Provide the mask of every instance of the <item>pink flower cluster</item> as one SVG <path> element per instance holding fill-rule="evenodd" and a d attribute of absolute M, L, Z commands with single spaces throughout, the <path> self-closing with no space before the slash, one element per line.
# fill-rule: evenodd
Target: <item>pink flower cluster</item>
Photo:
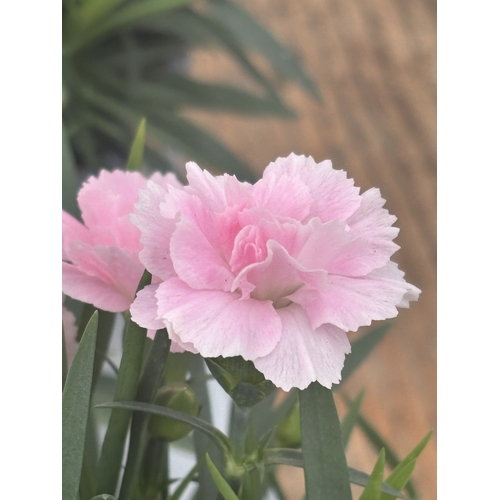
<path fill-rule="evenodd" d="M 79 198 L 86 227 L 66 222 L 66 250 L 69 260 L 63 273 L 63 291 L 69 295 L 105 307 L 108 299 L 113 311 L 127 309 L 144 266 L 155 278 L 153 283 L 142 290 L 130 307 L 132 319 L 142 326 L 154 330 L 166 327 L 172 340 L 184 349 L 209 357 L 240 355 L 253 363 L 272 382 L 287 391 L 294 387 L 304 389 L 314 380 L 327 387 L 339 382 L 345 356 L 351 350 L 346 333 L 377 320 L 396 317 L 398 307 L 408 307 L 409 301 L 417 299 L 420 291 L 405 281 L 403 272 L 389 258 L 399 248 L 393 241 L 399 230 L 391 225 L 397 220 L 383 208 L 384 202 L 376 188 L 361 194 L 344 172 L 333 169 L 330 160 L 316 164 L 312 158 L 292 154 L 270 164 L 256 185 L 241 182 L 229 175 L 213 176 L 193 163 L 187 163 L 188 186 L 151 180 L 144 186 L 137 186 L 135 194 L 117 187 L 114 200 L 106 200 L 97 180 L 83 188 Z M 138 190 L 140 194 L 130 221 L 125 215 Z M 116 178 L 117 186 L 123 173 L 101 174 L 110 184 Z M 92 198 L 86 194 L 92 185 L 99 194 Z M 103 225 L 114 230 L 102 234 Z M 97 235 L 90 242 L 88 234 Z"/>

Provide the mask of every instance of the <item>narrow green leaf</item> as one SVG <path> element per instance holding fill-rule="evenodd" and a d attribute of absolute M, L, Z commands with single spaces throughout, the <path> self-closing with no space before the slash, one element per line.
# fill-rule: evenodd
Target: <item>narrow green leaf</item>
<path fill-rule="evenodd" d="M 372 445 L 375 451 L 379 451 L 381 448 L 385 448 L 386 462 L 389 467 L 394 468 L 397 466 L 400 460 L 395 452 L 389 444 L 368 421 L 360 412 L 357 420 L 357 424 Z M 415 498 L 417 495 L 415 488 L 411 481 L 406 484 L 406 488 L 411 498 Z M 340 395 L 345 402 L 350 405 L 352 403 L 346 395 L 340 392 Z"/>
<path fill-rule="evenodd" d="M 214 499 L 218 495 L 218 491 L 214 483 L 207 465 L 205 457 L 206 453 L 209 453 L 216 467 L 222 467 L 224 454 L 215 443 L 212 437 L 200 432 L 193 433 L 193 437 L 197 461 L 199 465 L 198 479 L 199 487 L 196 494 L 196 500 Z M 191 359 L 190 371 L 193 379 L 192 386 L 197 396 L 201 409 L 199 418 L 208 424 L 212 424 L 212 413 L 210 396 L 208 392 L 208 382 L 205 376 L 206 365 L 204 359 L 199 355 L 193 355 Z"/>
<path fill-rule="evenodd" d="M 120 408 L 125 409 L 172 418 L 189 424 L 202 432 L 211 438 L 215 444 L 217 444 L 222 451 L 226 452 L 231 449 L 230 440 L 221 431 L 204 421 L 198 418 L 183 412 L 156 405 L 133 401 L 123 401 L 118 402 L 112 402 L 96 405 L 96 408 Z"/>
<path fill-rule="evenodd" d="M 413 459 L 397 470 L 396 474 L 391 473 L 392 478 L 387 480 L 392 486 L 399 489 L 403 489 L 408 481 L 415 467 L 416 463 L 416 459 Z M 380 496 L 380 500 L 392 500 L 392 497 L 389 495 L 384 493 Z"/>
<path fill-rule="evenodd" d="M 334 391 L 348 379 L 380 342 L 388 331 L 392 325 L 390 323 L 386 323 L 372 330 L 371 330 L 361 338 L 352 343 L 351 353 L 346 356 L 343 369 L 342 370 L 342 379 L 340 384 L 332 386 Z"/>
<path fill-rule="evenodd" d="M 126 167 L 126 170 L 129 171 L 140 170 L 142 165 L 144 146 L 146 130 L 146 118 L 142 118 L 138 127 L 129 155 Z"/>
<path fill-rule="evenodd" d="M 73 361 L 69 370 L 63 394 L 62 405 L 62 440 L 63 444 L 62 455 L 62 491 L 64 500 L 72 500 L 77 498 L 85 443 L 85 438 L 90 401 L 95 350 L 97 334 L 98 316 L 96 312 L 88 323 Z"/>
<path fill-rule="evenodd" d="M 346 448 L 351 434 L 353 430 L 358 418 L 361 405 L 364 395 L 364 390 L 361 390 L 351 405 L 349 405 L 349 409 L 341 424 L 342 437 L 344 448 Z M 385 460 L 385 454 L 384 456 L 384 462 Z"/>
<path fill-rule="evenodd" d="M 386 482 L 398 489 L 403 489 L 409 480 L 414 468 L 417 459 L 429 441 L 432 435 L 432 431 L 429 431 L 410 453 L 398 464 L 387 478 Z M 380 500 L 389 500 L 389 498 L 382 496 Z"/>
<path fill-rule="evenodd" d="M 207 452 L 206 457 L 207 464 L 211 475 L 220 493 L 221 493 L 225 500 L 238 500 L 238 496 L 234 493 L 232 489 L 220 473 L 210 458 L 209 454 Z"/>
<path fill-rule="evenodd" d="M 303 468 L 303 455 L 301 450 L 293 449 L 272 448 L 264 450 L 264 463 L 268 465 L 277 464 L 299 467 Z M 350 467 L 348 469 L 348 474 L 350 483 L 365 487 L 368 483 L 370 476 L 366 473 Z M 394 497 L 406 499 L 407 497 L 385 482 L 382 485 L 382 491 Z"/>
<path fill-rule="evenodd" d="M 385 462 L 385 451 L 386 450 L 382 449 L 379 454 L 378 458 L 368 482 L 364 490 L 359 499 L 360 500 L 379 500 L 380 496 L 383 479 L 383 475 Z"/>
<path fill-rule="evenodd" d="M 163 376 L 164 367 L 168 356 L 171 342 L 168 338 L 166 330 L 157 330 L 153 344 L 149 353 L 145 368 L 139 383 L 135 400 L 142 402 L 134 404 L 148 403 L 152 403 Z M 141 461 L 147 442 L 147 427 L 149 415 L 140 412 L 133 415 L 131 425 L 129 446 L 126 464 L 119 495 L 119 500 L 129 500 L 136 486 L 138 480 Z M 108 405 L 108 407 L 135 409 L 135 408 L 126 407 L 124 403 L 115 402 Z"/>
<path fill-rule="evenodd" d="M 234 35 L 246 48 L 257 50 L 269 61 L 273 68 L 284 77 L 297 83 L 317 100 L 322 101 L 319 92 L 314 83 L 304 70 L 299 61 L 292 51 L 278 42 L 273 35 L 237 4 L 228 0 L 214 0 L 207 5 L 213 10 L 220 21 L 230 28 Z"/>
<path fill-rule="evenodd" d="M 307 496 L 308 500 L 352 500 L 347 463 L 344 452 L 339 419 L 331 390 L 314 381 L 309 387 L 299 392 L 302 447 Z"/>
<path fill-rule="evenodd" d="M 115 492 L 121 467 L 123 453 L 131 415 L 130 411 L 114 409 L 111 414 L 103 444 L 98 466 L 97 487 L 97 492 Z M 114 401 L 125 401 L 133 399 L 136 394 L 141 371 L 143 350 L 147 331 L 129 319 L 126 328 L 121 361 L 117 379 L 117 383 Z"/>

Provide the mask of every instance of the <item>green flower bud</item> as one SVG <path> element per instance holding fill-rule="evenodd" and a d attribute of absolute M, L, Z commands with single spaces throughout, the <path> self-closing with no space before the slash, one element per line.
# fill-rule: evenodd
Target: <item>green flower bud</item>
<path fill-rule="evenodd" d="M 277 425 L 275 433 L 276 440 L 279 447 L 288 448 L 295 448 L 300 447 L 301 443 L 300 418 L 299 402 L 297 401 L 290 411 Z"/>
<path fill-rule="evenodd" d="M 265 379 L 264 375 L 255 368 L 253 362 L 245 360 L 240 356 L 225 358 L 221 357 L 205 359 L 207 366 L 212 374 L 222 387 L 231 397 L 238 406 L 243 409 L 248 409 L 252 407 L 274 391 L 275 387 L 273 383 Z"/>
<path fill-rule="evenodd" d="M 199 404 L 195 393 L 191 387 L 185 382 L 172 382 L 160 389 L 157 394 L 155 400 L 155 404 L 175 410 L 181 411 L 190 415 L 197 415 L 199 411 Z M 149 419 L 148 430 L 153 437 L 170 441 L 175 441 L 187 435 L 192 429 L 191 425 L 171 418 L 158 415 L 151 415 Z"/>

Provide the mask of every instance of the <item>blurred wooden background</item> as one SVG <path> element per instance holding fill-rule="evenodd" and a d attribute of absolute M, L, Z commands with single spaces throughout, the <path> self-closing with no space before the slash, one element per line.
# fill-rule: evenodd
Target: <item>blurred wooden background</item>
<path fill-rule="evenodd" d="M 422 289 L 421 299 L 408 310 L 402 310 L 391 331 L 365 364 L 346 384 L 346 392 L 353 397 L 364 387 L 366 391 L 362 411 L 401 457 L 408 453 L 425 434 L 436 425 L 436 0 L 272 0 L 257 0 L 246 2 L 239 0 L 240 4 L 264 25 L 281 41 L 293 50 L 318 86 L 323 98 L 321 105 L 290 83 L 283 88 L 284 99 L 300 114 L 296 120 L 252 119 L 221 114 L 190 113 L 201 123 L 209 128 L 260 173 L 269 162 L 293 152 L 312 156 L 317 161 L 330 158 L 336 168 L 344 169 L 363 191 L 373 186 L 379 187 L 391 213 L 398 217 L 397 225 L 401 230 L 396 242 L 402 247 L 393 258 L 406 273 L 407 280 Z M 221 54 L 194 53 L 191 71 L 202 79 L 240 82 L 239 72 Z M 436 432 L 417 464 L 413 478 L 424 500 L 436 499 Z M 351 466 L 370 472 L 377 457 L 360 432 L 355 432 L 349 445 L 348 460 Z M 302 499 L 303 478 L 301 469 L 285 468 L 282 476 L 289 499 Z M 339 410 L 343 414 L 343 407 L 338 400 Z"/>

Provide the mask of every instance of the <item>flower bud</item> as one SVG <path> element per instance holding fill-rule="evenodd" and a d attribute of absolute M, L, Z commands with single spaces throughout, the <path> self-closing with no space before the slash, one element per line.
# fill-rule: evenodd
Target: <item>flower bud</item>
<path fill-rule="evenodd" d="M 254 367 L 253 362 L 244 360 L 241 356 L 225 358 L 221 357 L 205 359 L 209 370 L 222 387 L 231 397 L 238 406 L 243 409 L 249 409 L 259 402 L 272 392 L 275 388 L 273 383 L 265 379 L 264 375 Z"/>
<path fill-rule="evenodd" d="M 172 382 L 160 389 L 157 394 L 155 400 L 155 404 L 175 410 L 181 411 L 190 415 L 197 415 L 199 410 L 199 404 L 195 393 L 191 387 L 185 382 Z M 151 415 L 149 419 L 148 430 L 153 437 L 170 441 L 175 441 L 187 435 L 192 429 L 192 425 L 171 418 L 158 415 Z"/>

